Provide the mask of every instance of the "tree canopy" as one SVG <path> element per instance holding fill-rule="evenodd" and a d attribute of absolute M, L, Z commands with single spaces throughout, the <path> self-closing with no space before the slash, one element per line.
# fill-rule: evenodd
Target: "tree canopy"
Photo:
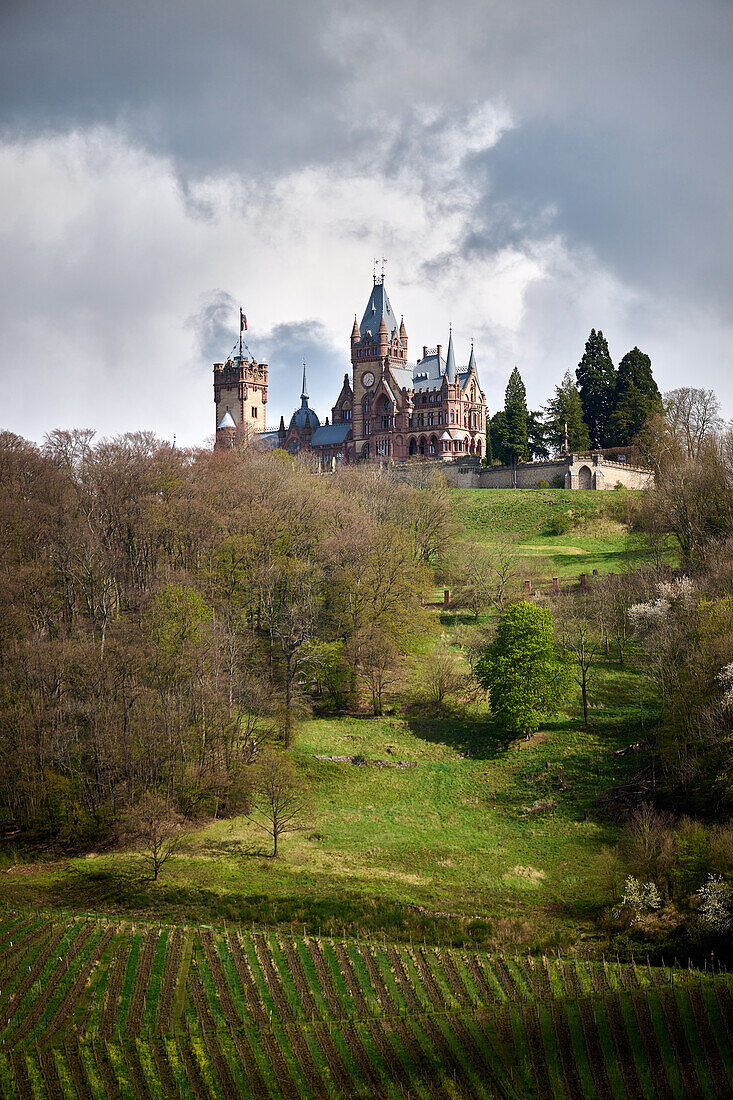
<path fill-rule="evenodd" d="M 585 421 L 588 426 L 593 447 L 609 446 L 608 431 L 608 424 L 614 405 L 616 385 L 616 373 L 610 355 L 607 342 L 601 330 L 592 329 L 585 347 L 585 352 L 575 372 Z"/>
<path fill-rule="evenodd" d="M 648 421 L 663 413 L 663 405 L 660 393 L 652 374 L 650 357 L 635 347 L 624 356 L 619 364 L 614 399 L 614 407 L 608 423 L 607 434 L 609 442 L 615 445 L 628 445 L 635 439 Z"/>
<path fill-rule="evenodd" d="M 590 436 L 583 415 L 583 408 L 577 386 L 568 370 L 560 385 L 555 388 L 555 393 L 546 406 L 546 427 L 548 441 L 555 451 L 560 451 L 564 446 L 566 424 L 569 451 L 574 452 L 587 452 L 590 448 Z"/>
<path fill-rule="evenodd" d="M 505 393 L 505 448 L 512 463 L 528 457 L 528 412 L 525 386 L 518 370 L 515 366 L 510 376 Z"/>
<path fill-rule="evenodd" d="M 496 637 L 487 647 L 476 665 L 476 676 L 482 687 L 489 691 L 491 712 L 496 722 L 509 731 L 527 736 L 537 730 L 543 717 L 554 713 L 564 693 L 566 684 L 565 673 L 557 660 L 554 649 L 551 614 L 548 610 L 527 602 L 519 602 L 505 611 L 499 619 Z"/>

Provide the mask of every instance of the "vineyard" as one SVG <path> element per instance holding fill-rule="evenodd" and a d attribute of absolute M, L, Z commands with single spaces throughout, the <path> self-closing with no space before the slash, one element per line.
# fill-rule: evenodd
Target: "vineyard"
<path fill-rule="evenodd" d="M 493 956 L 461 948 L 299 936 L 282 930 L 162 926 L 12 913 L 0 920 L 0 1093 L 13 1098 L 234 1098 L 238 1097 L 327 1100 L 332 1097 L 499 1098 L 608 1098 L 733 1097 L 733 984 L 729 976 L 682 969 L 545 957 Z"/>

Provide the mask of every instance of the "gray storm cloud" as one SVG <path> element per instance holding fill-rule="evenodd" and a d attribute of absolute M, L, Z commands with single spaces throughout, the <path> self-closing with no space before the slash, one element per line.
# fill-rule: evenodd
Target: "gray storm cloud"
<path fill-rule="evenodd" d="M 39 0 L 0 7 L 0 383 L 8 427 L 31 434 L 56 426 L 53 420 L 99 423 L 103 431 L 148 425 L 196 439 L 209 431 L 210 362 L 230 349 L 239 297 L 255 298 L 263 320 L 259 336 L 272 365 L 271 415 L 289 411 L 304 356 L 321 413 L 327 411 L 340 386 L 349 348 L 335 337 L 362 303 L 368 258 L 385 250 L 414 312 L 422 292 L 424 326 L 440 327 L 475 300 L 479 305 L 465 322 L 484 341 L 483 358 L 499 399 L 504 375 L 517 360 L 538 403 L 580 354 L 590 325 L 606 330 L 617 358 L 636 343 L 650 352 L 663 388 L 692 381 L 714 387 L 733 411 L 730 365 L 733 227 L 727 188 L 733 168 L 731 133 L 733 10 L 724 0 L 619 0 L 522 0 L 518 3 L 418 0 L 252 4 L 215 0 L 206 6 L 168 1 L 109 6 L 92 0 Z M 19 386 L 29 355 L 42 346 L 44 395 Z M 324 294 L 299 297 L 293 265 L 324 278 Z M 348 308 L 337 296 L 348 263 L 365 264 Z M 496 279 L 537 267 L 503 305 Z M 442 333 L 414 332 L 417 340 L 437 341 Z M 186 402 L 201 402 L 206 414 L 192 414 Z M 133 380 L 123 394 L 116 389 L 121 375 Z M 283 225 L 297 246 L 288 251 Z M 418 206 L 425 224 L 412 224 Z"/>

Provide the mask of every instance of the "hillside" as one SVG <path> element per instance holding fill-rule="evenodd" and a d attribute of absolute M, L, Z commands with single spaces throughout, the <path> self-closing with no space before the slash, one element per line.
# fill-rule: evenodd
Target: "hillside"
<path fill-rule="evenodd" d="M 733 1004 L 731 982 L 723 975 L 528 957 L 492 956 L 466 949 L 434 948 L 418 942 L 396 947 L 384 939 L 353 940 L 299 935 L 287 930 L 142 925 L 85 919 L 40 920 L 39 916 L 9 913 L 0 923 L 3 1013 L 0 1088 L 4 1097 L 184 1097 L 337 1098 L 348 1097 L 502 1098 L 549 1097 L 723 1097 L 731 1094 L 733 1067 L 728 1030 Z"/>
<path fill-rule="evenodd" d="M 499 538 L 516 539 L 519 554 L 526 560 L 529 573 L 535 572 L 576 580 L 581 571 L 591 575 L 595 568 L 601 576 L 611 572 L 622 573 L 645 564 L 649 559 L 648 549 L 630 524 L 641 496 L 639 492 L 627 490 L 601 492 L 547 489 L 452 489 L 449 497 L 462 539 L 491 545 Z"/>

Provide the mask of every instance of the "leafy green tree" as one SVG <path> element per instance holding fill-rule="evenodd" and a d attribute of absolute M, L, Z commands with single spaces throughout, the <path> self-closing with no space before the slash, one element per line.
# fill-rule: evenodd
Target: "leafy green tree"
<path fill-rule="evenodd" d="M 491 422 L 487 414 L 486 429 L 486 451 L 485 456 L 487 466 L 492 466 L 494 456 L 491 427 Z"/>
<path fill-rule="evenodd" d="M 619 365 L 616 383 L 614 408 L 608 423 L 608 439 L 614 445 L 629 445 L 652 417 L 663 415 L 664 410 L 661 395 L 652 374 L 650 357 L 636 347 L 623 357 Z"/>
<path fill-rule="evenodd" d="M 505 393 L 505 444 L 512 466 L 516 466 L 517 460 L 528 458 L 528 413 L 525 387 L 518 369 L 515 367 L 510 376 Z"/>
<path fill-rule="evenodd" d="M 583 408 L 577 386 L 568 370 L 560 385 L 555 388 L 555 394 L 546 405 L 546 427 L 548 443 L 556 451 L 560 451 L 565 445 L 565 432 L 567 424 L 568 449 L 572 452 L 584 452 L 590 450 L 590 436 L 583 415 Z"/>
<path fill-rule="evenodd" d="M 480 685 L 490 692 L 491 712 L 497 723 L 508 730 L 529 737 L 537 730 L 543 717 L 555 713 L 566 688 L 566 673 L 557 660 L 554 651 L 551 613 L 528 602 L 520 602 L 509 608 L 500 618 L 495 639 L 486 649 L 476 665 L 475 673 Z"/>
<path fill-rule="evenodd" d="M 592 329 L 585 347 L 585 352 L 575 372 L 585 421 L 589 428 L 593 447 L 602 447 L 608 444 L 608 422 L 614 407 L 616 384 L 616 373 L 610 355 L 607 342 L 601 330 Z"/>

